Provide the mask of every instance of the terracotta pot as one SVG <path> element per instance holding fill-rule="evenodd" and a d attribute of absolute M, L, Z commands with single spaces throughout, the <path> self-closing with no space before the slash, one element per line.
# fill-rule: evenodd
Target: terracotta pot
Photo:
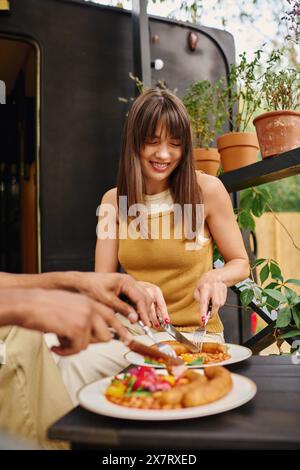
<path fill-rule="evenodd" d="M 220 152 L 222 165 L 224 172 L 231 171 L 257 162 L 257 153 L 259 147 L 257 137 L 255 132 L 231 132 L 233 133 L 228 133 L 221 136 L 217 139 L 217 144 L 219 152 Z"/>
<path fill-rule="evenodd" d="M 201 170 L 210 175 L 216 176 L 220 165 L 220 155 L 216 148 L 194 148 L 193 153 L 195 162 L 195 166 L 197 170 Z"/>
<path fill-rule="evenodd" d="M 295 148 L 300 147 L 300 112 L 291 110 L 284 110 L 282 111 L 273 111 L 262 114 L 256 117 L 253 122 L 256 128 L 258 138 L 262 156 L 262 158 L 265 158 L 279 154 Z"/>

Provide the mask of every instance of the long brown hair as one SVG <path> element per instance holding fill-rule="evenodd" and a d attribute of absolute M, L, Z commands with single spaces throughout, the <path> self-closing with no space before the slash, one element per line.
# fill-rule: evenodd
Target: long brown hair
<path fill-rule="evenodd" d="M 118 201 L 120 196 L 127 196 L 128 206 L 138 203 L 144 203 L 145 185 L 140 162 L 140 150 L 145 144 L 146 140 L 153 137 L 159 122 L 167 135 L 180 140 L 182 147 L 182 156 L 178 165 L 171 174 L 169 178 L 169 187 L 174 203 L 180 204 L 182 208 L 186 204 L 192 204 L 192 228 L 196 232 L 196 205 L 203 202 L 202 194 L 196 178 L 193 156 L 191 128 L 189 118 L 185 106 L 179 98 L 169 91 L 160 89 L 149 89 L 136 98 L 127 116 L 123 132 L 117 184 Z"/>

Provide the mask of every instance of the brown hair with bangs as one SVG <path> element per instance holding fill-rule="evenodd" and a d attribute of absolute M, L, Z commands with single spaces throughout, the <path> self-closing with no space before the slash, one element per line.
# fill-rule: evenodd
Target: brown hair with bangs
<path fill-rule="evenodd" d="M 117 184 L 118 201 L 120 196 L 127 196 L 128 207 L 137 203 L 144 203 L 145 185 L 140 162 L 140 150 L 145 144 L 146 140 L 153 137 L 160 122 L 163 130 L 168 135 L 181 141 L 182 155 L 178 165 L 169 177 L 169 187 L 174 203 L 180 204 L 182 208 L 186 204 L 192 204 L 192 225 L 193 231 L 197 231 L 196 222 L 196 205 L 203 202 L 201 190 L 197 182 L 193 157 L 191 129 L 188 115 L 185 106 L 179 98 L 169 91 L 160 89 L 149 89 L 136 98 L 127 116 L 123 132 Z"/>

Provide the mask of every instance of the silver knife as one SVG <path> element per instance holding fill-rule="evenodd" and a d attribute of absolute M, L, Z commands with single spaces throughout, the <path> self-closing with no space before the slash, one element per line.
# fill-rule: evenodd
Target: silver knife
<path fill-rule="evenodd" d="M 169 345 L 161 343 L 152 332 L 150 328 L 144 324 L 140 319 L 138 322 L 141 327 L 145 333 L 153 342 L 157 346 L 158 350 L 168 355 L 173 357 L 177 357 L 176 351 L 172 349 Z"/>
<path fill-rule="evenodd" d="M 188 350 L 194 353 L 198 353 L 199 349 L 173 326 L 174 325 L 168 324 L 163 324 L 161 321 L 161 327 L 172 337 L 182 344 L 186 346 Z"/>

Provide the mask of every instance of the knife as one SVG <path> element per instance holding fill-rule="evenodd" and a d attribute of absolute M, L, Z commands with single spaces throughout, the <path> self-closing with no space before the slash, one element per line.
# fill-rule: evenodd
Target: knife
<path fill-rule="evenodd" d="M 172 349 L 170 345 L 165 344 L 159 341 L 148 326 L 144 325 L 144 323 L 140 320 L 138 322 L 141 327 L 147 336 L 152 340 L 154 344 L 156 344 L 158 350 L 173 357 L 177 357 L 177 356 L 176 352 Z"/>
<path fill-rule="evenodd" d="M 186 371 L 187 367 L 182 359 L 178 357 L 172 357 L 156 349 L 150 347 L 144 344 L 138 342 L 132 339 L 127 345 L 131 351 L 135 352 L 145 357 L 149 357 L 154 359 L 162 359 L 169 373 L 177 378 L 183 375 Z"/>
<path fill-rule="evenodd" d="M 168 323 L 169 324 L 163 324 L 161 321 L 161 327 L 173 338 L 180 343 L 185 345 L 187 349 L 193 353 L 196 353 L 200 350 L 172 325 Z"/>
<path fill-rule="evenodd" d="M 129 341 L 124 341 L 124 343 L 130 350 L 139 354 L 145 357 L 149 357 L 155 360 L 161 359 L 165 365 L 169 373 L 170 373 L 176 377 L 180 376 L 188 369 L 184 362 L 180 357 L 171 356 L 157 349 L 144 344 L 137 341 L 133 339 Z M 121 339 L 117 333 L 113 331 L 113 339 Z"/>

